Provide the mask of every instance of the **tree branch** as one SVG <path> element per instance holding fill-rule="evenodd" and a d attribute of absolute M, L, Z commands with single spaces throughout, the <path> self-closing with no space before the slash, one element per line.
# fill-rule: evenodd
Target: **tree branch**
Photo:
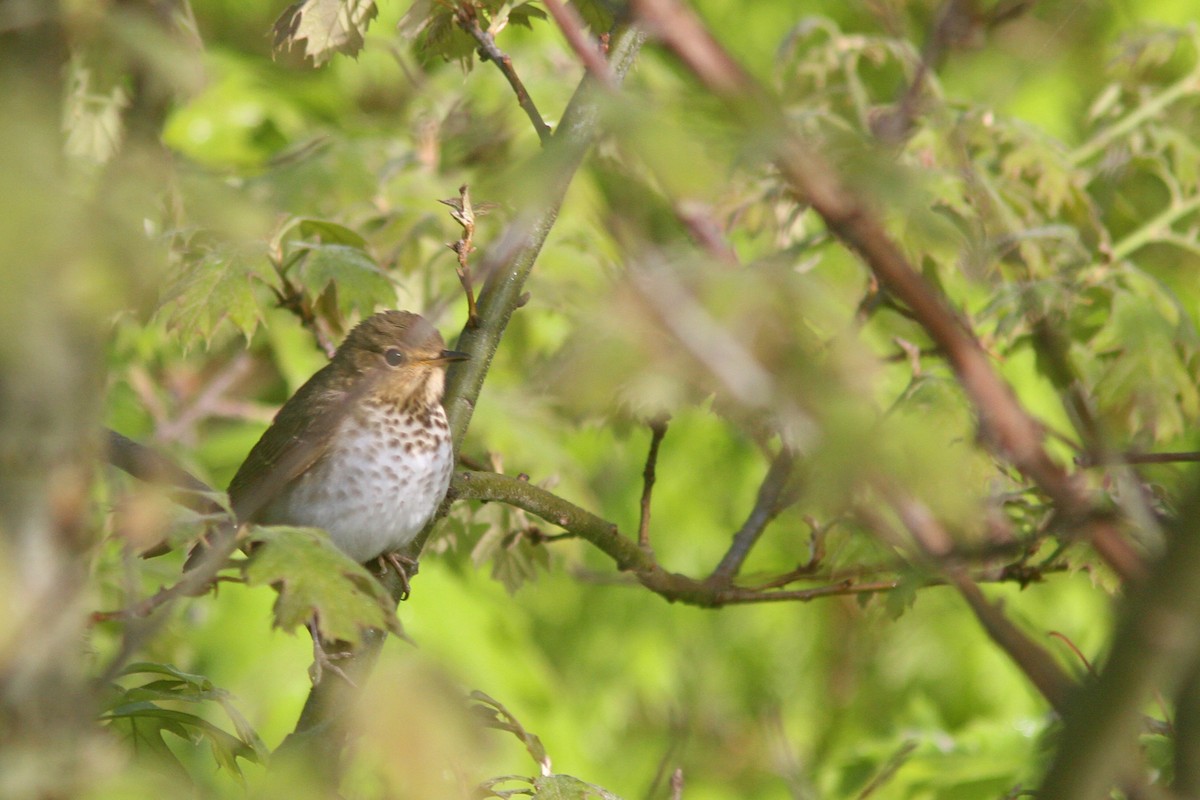
<path fill-rule="evenodd" d="M 455 8 L 455 19 L 460 28 L 474 38 L 479 45 L 481 59 L 493 62 L 505 77 L 513 90 L 519 105 L 529 118 L 543 145 L 550 141 L 552 133 L 514 68 L 510 57 L 499 49 L 491 33 L 482 29 L 479 23 L 474 6 L 467 3 L 458 3 Z"/>
<path fill-rule="evenodd" d="M 517 507 L 565 530 L 573 536 L 587 541 L 609 556 L 620 570 L 632 572 L 643 586 L 670 601 L 707 608 L 715 608 L 728 605 L 773 602 L 804 602 L 831 596 L 873 594 L 888 592 L 898 587 L 899 579 L 864 580 L 856 577 L 845 577 L 824 585 L 801 589 L 777 590 L 769 582 L 764 589 L 715 584 L 710 580 L 700 580 L 664 570 L 650 553 L 640 547 L 632 539 L 621 534 L 617 525 L 524 480 L 495 472 L 460 472 L 453 477 L 451 489 L 452 499 L 501 502 Z M 1002 568 L 980 571 L 972 580 L 991 582 L 1029 582 L 1026 570 Z M 923 582 L 923 587 L 953 583 L 944 578 L 935 577 Z M 823 576 L 813 576 L 813 580 L 820 580 Z"/>
<path fill-rule="evenodd" d="M 651 549 L 649 539 L 650 507 L 652 491 L 656 478 L 655 471 L 659 447 L 667 429 L 668 417 L 664 415 L 650 421 L 651 440 L 643 473 L 643 490 L 640 502 L 640 510 L 638 536 L 638 545 L 649 553 Z"/>
<path fill-rule="evenodd" d="M 450 421 L 456 463 L 477 399 L 499 343 L 514 311 L 523 304 L 523 285 L 555 221 L 570 182 L 597 134 L 599 113 L 596 81 L 586 75 L 563 115 L 561 124 L 540 153 L 540 168 L 530 171 L 544 181 L 540 201 L 523 210 L 484 259 L 480 271 L 485 277 L 477 302 L 478 322 L 465 326 L 455 347 L 470 354 L 471 360 L 451 365 L 443 402 Z M 312 688 L 294 733 L 285 740 L 289 752 L 298 757 L 319 758 L 335 772 L 342 750 L 338 728 L 355 691 L 339 680 L 325 680 Z M 613 74 L 619 81 L 629 72 L 645 36 L 635 27 L 623 27 L 614 34 L 611 56 Z M 358 685 L 363 685 L 385 638 L 381 635 L 364 641 L 363 646 L 348 655 L 350 668 L 341 665 Z M 454 495 L 454 486 L 434 518 L 407 548 L 407 555 L 417 559 L 437 522 L 444 516 Z M 392 571 L 387 572 L 388 591 L 398 604 L 404 589 Z M 629 543 L 634 553 L 642 554 L 635 544 Z"/>
<path fill-rule="evenodd" d="M 1076 522 L 1110 566 L 1127 580 L 1143 576 L 1140 558 L 1108 518 L 1094 513 L 1084 484 L 1053 461 L 1043 447 L 1043 429 L 1021 406 L 1009 387 L 991 367 L 986 353 L 964 321 L 909 263 L 897 245 L 888 236 L 877 216 L 844 185 L 834 169 L 792 133 L 775 99 L 720 46 L 693 11 L 677 0 L 632 0 L 635 13 L 708 89 L 721 96 L 747 127 L 761 137 L 764 131 L 774 138 L 773 161 L 793 188 L 811 203 L 829 227 L 845 244 L 858 253 L 884 286 L 907 306 L 945 356 L 978 413 L 983 442 L 992 452 L 1012 464 L 1050 496 L 1066 519 Z"/>
<path fill-rule="evenodd" d="M 781 446 L 780 452 L 772 462 L 760 487 L 754 507 L 744 523 L 734 536 L 731 545 L 709 579 L 716 585 L 728 585 L 737 574 L 751 550 L 767 526 L 787 504 L 786 488 L 792 474 L 795 463 L 794 453 L 786 446 Z"/>

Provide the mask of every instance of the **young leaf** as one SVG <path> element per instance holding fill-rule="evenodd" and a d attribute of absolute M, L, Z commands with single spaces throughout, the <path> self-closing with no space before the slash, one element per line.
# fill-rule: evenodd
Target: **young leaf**
<path fill-rule="evenodd" d="M 353 57 L 361 50 L 367 28 L 378 12 L 373 0 L 301 0 L 286 9 L 273 26 L 275 50 L 282 51 L 297 47 L 304 57 L 311 58 L 314 66 L 318 67 L 329 61 L 336 51 Z"/>
<path fill-rule="evenodd" d="M 344 318 L 355 310 L 368 314 L 379 304 L 391 306 L 395 301 L 395 291 L 390 281 L 365 251 L 358 247 L 342 244 L 325 244 L 315 245 L 301 244 L 309 251 L 297 264 L 293 273 L 299 282 L 307 288 L 314 298 L 319 298 L 329 292 L 334 292 L 338 310 Z"/>
<path fill-rule="evenodd" d="M 380 583 L 364 568 L 340 552 L 325 533 L 315 528 L 261 527 L 254 531 L 253 540 L 261 544 L 245 565 L 245 576 L 249 585 L 273 584 L 279 593 L 275 606 L 275 624 L 287 632 L 315 618 L 322 636 L 330 641 L 360 642 L 365 628 L 387 629 L 399 635 L 403 634 L 390 597 Z"/>
<path fill-rule="evenodd" d="M 273 279 L 263 253 L 255 249 L 239 248 L 228 251 L 210 251 L 185 265 L 164 293 L 158 313 L 167 313 L 167 327 L 180 333 L 187 344 L 200 340 L 207 346 L 222 323 L 228 320 L 248 341 L 262 320 L 262 309 L 257 295 L 264 284 Z"/>

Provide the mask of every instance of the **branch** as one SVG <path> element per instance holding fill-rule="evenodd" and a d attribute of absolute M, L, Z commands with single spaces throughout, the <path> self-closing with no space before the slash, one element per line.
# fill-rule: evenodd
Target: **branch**
<path fill-rule="evenodd" d="M 485 259 L 480 270 L 485 278 L 477 303 L 478 325 L 466 324 L 455 347 L 471 356 L 470 360 L 453 365 L 448 375 L 444 403 L 450 422 L 455 463 L 491 362 L 513 312 L 523 304 L 523 285 L 554 223 L 570 182 L 598 132 L 599 105 L 595 81 L 586 75 L 565 111 L 557 132 L 547 141 L 531 174 L 545 176 L 540 198 L 518 215 Z M 340 722 L 353 704 L 354 690 L 338 680 L 327 680 L 313 686 L 297 726 L 284 744 L 295 757 L 320 760 L 335 775 L 342 750 L 342 737 L 338 735 Z M 631 68 L 645 36 L 634 27 L 623 27 L 614 34 L 611 59 L 613 74 L 620 81 Z M 385 637 L 367 639 L 362 647 L 339 664 L 359 686 L 363 686 Z M 454 486 L 434 518 L 406 549 L 415 560 L 454 497 Z M 393 571 L 387 571 L 387 587 L 398 603 L 404 589 Z M 642 552 L 630 542 L 635 558 Z"/>
<path fill-rule="evenodd" d="M 735 535 L 730 547 L 712 574 L 709 580 L 718 585 L 728 585 L 737 574 L 751 550 L 767 526 L 788 503 L 785 491 L 795 464 L 794 453 L 786 446 L 782 446 L 779 453 L 772 462 L 760 487 L 754 507 L 745 522 Z"/>
<path fill-rule="evenodd" d="M 462 236 L 455 242 L 447 246 L 457 255 L 457 264 L 456 271 L 465 294 L 468 307 L 468 324 L 473 326 L 478 324 L 478 316 L 472 282 L 472 278 L 468 263 L 468 257 L 475 249 L 473 242 L 477 217 L 485 214 L 494 207 L 494 203 L 473 204 L 469 195 L 468 185 L 464 183 L 459 187 L 459 197 L 438 201 L 451 208 L 451 215 L 463 230 Z"/>
<path fill-rule="evenodd" d="M 476 40 L 480 48 L 480 59 L 494 62 L 509 83 L 516 96 L 518 103 L 530 119 L 543 145 L 550 141 L 552 133 L 515 70 L 510 57 L 499 49 L 492 34 L 480 27 L 474 6 L 466 3 L 458 3 L 455 9 L 455 21 L 462 29 Z"/>
<path fill-rule="evenodd" d="M 618 86 L 618 82 L 614 77 L 598 42 L 588 34 L 581 19 L 573 6 L 565 6 L 558 0 L 544 0 L 545 6 L 558 25 L 568 43 L 588 72 L 604 89 L 615 90 Z"/>
<path fill-rule="evenodd" d="M 1062 713 L 1075 684 L 1046 650 L 1027 636 L 1005 616 L 999 607 L 987 601 L 974 581 L 961 566 L 944 561 L 954 540 L 923 504 L 886 486 L 880 487 L 916 543 L 922 560 L 936 567 L 939 563 L 948 583 L 956 589 L 966 602 L 987 634 L 1009 657 L 1057 712 Z"/>
<path fill-rule="evenodd" d="M 775 590 L 770 583 L 761 588 L 720 585 L 664 570 L 653 556 L 630 538 L 621 534 L 617 525 L 524 480 L 495 472 L 460 472 L 453 477 L 451 488 L 451 499 L 505 503 L 521 509 L 563 529 L 576 538 L 584 539 L 610 557 L 620 570 L 632 572 L 643 586 L 670 601 L 709 608 L 740 604 L 775 602 L 805 602 L 826 597 L 886 593 L 899 586 L 899 579 L 864 580 L 848 576 L 828 584 L 803 589 Z M 1027 583 L 1030 579 L 1028 569 L 982 569 L 972 580 L 983 582 L 1006 582 Z M 944 585 L 952 581 L 934 576 L 923 582 L 922 586 Z"/>
<path fill-rule="evenodd" d="M 650 421 L 651 439 L 643 474 L 643 490 L 640 502 L 640 513 L 638 535 L 638 545 L 649 553 L 651 549 L 649 538 L 650 504 L 652 491 L 656 478 L 655 471 L 659 447 L 666 432 L 669 417 L 664 415 Z"/>
<path fill-rule="evenodd" d="M 1108 518 L 1094 514 L 1084 484 L 1053 461 L 1044 448 L 1042 427 L 1023 409 L 1009 387 L 992 368 L 986 353 L 965 322 L 912 266 L 886 232 L 877 216 L 848 189 L 831 166 L 792 133 L 775 99 L 722 48 L 695 14 L 679 0 L 632 0 L 635 13 L 708 89 L 721 96 L 749 131 L 774 134 L 773 161 L 790 184 L 821 216 L 829 228 L 849 247 L 858 253 L 883 285 L 909 309 L 947 359 L 978 414 L 983 442 L 994 454 L 1012 464 L 1051 497 L 1068 520 L 1077 523 L 1109 565 L 1127 580 L 1140 578 L 1144 570 L 1139 557 Z"/>
<path fill-rule="evenodd" d="M 1194 579 L 1200 572 L 1200 480 L 1195 481 L 1170 530 L 1166 549 L 1146 580 L 1132 587 L 1123 608 L 1108 659 L 1097 677 L 1074 697 L 1067 710 L 1061 743 L 1039 791 L 1039 796 L 1061 800 L 1086 800 L 1107 795 L 1109 788 L 1137 764 L 1141 709 L 1156 689 L 1169 697 L 1178 697 L 1190 674 L 1194 673 L 1200 652 L 1200 583 Z"/>
<path fill-rule="evenodd" d="M 1200 462 L 1200 451 L 1183 451 L 1180 452 L 1146 453 L 1128 452 L 1118 454 L 1112 459 L 1112 463 L 1135 465 L 1145 464 L 1189 463 Z M 1081 454 L 1076 460 L 1077 465 L 1086 468 L 1107 466 L 1109 462 L 1094 459 L 1085 454 Z"/>
<path fill-rule="evenodd" d="M 478 299 L 479 326 L 465 327 L 455 347 L 471 355 L 471 360 L 454 365 L 449 372 L 444 403 L 451 423 L 452 440 L 457 454 L 469 426 L 475 403 L 497 348 L 513 312 L 521 305 L 525 281 L 555 221 L 567 188 L 597 133 L 599 122 L 599 90 L 592 78 L 585 76 L 563 115 L 559 128 L 528 173 L 544 177 L 540 201 L 523 210 L 489 251 L 479 269 L 485 280 Z M 628 27 L 615 32 L 611 49 L 611 63 L 614 76 L 621 81 L 632 66 L 645 35 L 639 29 Z"/>
<path fill-rule="evenodd" d="M 202 514 L 219 513 L 224 509 L 209 496 L 215 492 L 211 487 L 153 449 L 144 446 L 113 430 L 105 428 L 104 432 L 106 439 L 105 455 L 108 462 L 133 477 L 150 484 L 167 487 L 172 500 L 182 506 Z"/>

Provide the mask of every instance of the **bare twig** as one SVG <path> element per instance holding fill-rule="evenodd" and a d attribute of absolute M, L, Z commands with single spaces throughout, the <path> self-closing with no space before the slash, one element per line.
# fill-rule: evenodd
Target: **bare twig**
<path fill-rule="evenodd" d="M 652 549 L 649 540 L 650 509 L 652 491 L 656 478 L 655 472 L 659 447 L 666 432 L 669 416 L 663 415 L 650 420 L 648 424 L 651 432 L 651 439 L 643 473 L 643 490 L 640 503 L 640 513 L 638 533 L 638 545 L 648 552 Z"/>
<path fill-rule="evenodd" d="M 475 327 L 479 322 L 468 257 L 475 249 L 473 242 L 477 217 L 485 214 L 497 206 L 493 203 L 473 204 L 469 195 L 468 185 L 464 183 L 459 189 L 459 197 L 438 201 L 451 208 L 451 216 L 463 228 L 462 236 L 455 242 L 447 245 L 457 256 L 456 271 L 465 294 L 468 306 L 468 325 Z"/>
<path fill-rule="evenodd" d="M 754 507 L 741 528 L 737 531 L 729 548 L 709 579 L 717 585 L 728 585 L 737 574 L 751 550 L 767 526 L 787 504 L 790 494 L 785 492 L 793 471 L 795 460 L 790 448 L 782 446 L 779 453 L 772 462 L 760 487 Z"/>
<path fill-rule="evenodd" d="M 296 316 L 300 323 L 311 332 L 318 346 L 330 360 L 334 357 L 337 348 L 328 325 L 315 311 L 307 294 L 287 276 L 288 269 L 283 260 L 282 252 L 274 252 L 270 260 L 280 282 L 278 287 L 270 286 L 279 306 Z M 301 258 L 308 257 L 304 252 L 296 257 Z"/>
<path fill-rule="evenodd" d="M 885 593 L 897 588 L 899 578 L 871 580 L 849 577 L 826 584 L 803 589 L 783 590 L 716 585 L 709 580 L 699 580 L 662 569 L 652 554 L 644 550 L 633 540 L 623 535 L 616 525 L 545 490 L 511 476 L 487 472 L 460 472 L 454 476 L 451 489 L 453 499 L 503 502 L 524 510 L 589 542 L 611 558 L 619 569 L 632 572 L 643 586 L 669 600 L 709 608 L 740 604 L 776 602 L 806 602 L 830 596 L 851 596 Z M 984 582 L 1026 583 L 1031 579 L 1026 569 L 982 569 L 970 580 Z M 926 579 L 922 586 L 942 585 L 951 581 L 937 576 Z"/>
<path fill-rule="evenodd" d="M 141 481 L 167 487 L 174 502 L 202 514 L 220 513 L 223 509 L 210 496 L 214 490 L 205 483 L 153 449 L 146 447 L 111 429 L 105 429 L 106 443 L 105 455 L 109 463 Z"/>
<path fill-rule="evenodd" d="M 1200 462 L 1200 451 L 1165 452 L 1161 453 L 1139 453 L 1130 451 L 1118 454 L 1112 457 L 1111 463 L 1122 463 L 1131 465 L 1146 464 L 1191 463 Z M 1088 468 L 1106 466 L 1108 462 L 1094 459 L 1085 453 L 1076 458 L 1076 464 L 1081 467 Z"/>
<path fill-rule="evenodd" d="M 510 57 L 499 49 L 492 34 L 480 26 L 474 5 L 467 3 L 456 3 L 455 8 L 455 20 L 459 27 L 475 39 L 478 44 L 481 59 L 492 61 L 506 78 L 514 92 L 519 105 L 524 110 L 534 127 L 543 145 L 549 141 L 552 133 L 514 68 Z"/>
<path fill-rule="evenodd" d="M 953 540 L 927 508 L 914 498 L 884 486 L 885 496 L 917 544 L 920 560 L 940 566 L 943 575 L 964 599 L 989 637 L 1004 651 L 1052 706 L 1061 714 L 1075 684 L 1046 650 L 1030 638 L 1008 619 L 999 607 L 986 600 L 976 583 L 961 566 L 943 561 Z"/>
<path fill-rule="evenodd" d="M 734 249 L 722 232 L 721 227 L 713 217 L 709 209 L 704 204 L 692 201 L 676 201 L 671 204 L 675 214 L 687 228 L 694 241 L 719 263 L 732 267 L 740 266 L 740 261 Z"/>
<path fill-rule="evenodd" d="M 242 352 L 215 374 L 207 384 L 175 418 L 159 426 L 157 433 L 157 439 L 167 442 L 180 440 L 192 433 L 197 423 L 216 414 L 226 392 L 238 381 L 248 373 L 254 363 L 248 352 Z"/>

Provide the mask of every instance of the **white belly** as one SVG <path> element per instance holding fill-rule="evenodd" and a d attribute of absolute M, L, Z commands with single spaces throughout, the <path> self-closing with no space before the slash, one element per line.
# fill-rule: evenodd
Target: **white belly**
<path fill-rule="evenodd" d="M 431 417 L 434 428 L 417 427 L 397 412 L 376 407 L 363 412 L 361 420 L 377 431 L 381 428 L 387 435 L 364 435 L 355 420 L 348 420 L 333 438 L 337 445 L 318 463 L 290 485 L 262 516 L 265 523 L 318 527 L 327 530 L 335 544 L 350 557 L 360 563 L 394 551 L 409 543 L 431 518 L 446 494 L 452 470 L 449 434 L 443 411 L 439 406 Z"/>

